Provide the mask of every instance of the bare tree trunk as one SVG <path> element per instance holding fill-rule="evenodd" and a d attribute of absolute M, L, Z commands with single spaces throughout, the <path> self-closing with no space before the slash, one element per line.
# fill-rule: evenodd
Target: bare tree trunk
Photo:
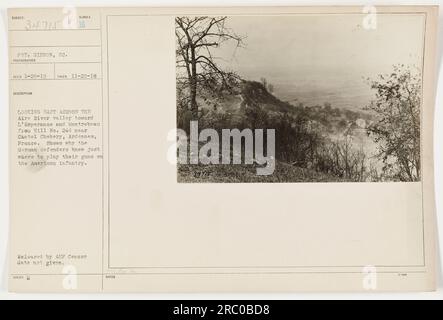
<path fill-rule="evenodd" d="M 176 27 L 176 32 L 177 46 L 176 50 L 177 60 L 177 66 L 185 68 L 187 73 L 189 93 L 189 106 L 192 120 L 198 120 L 199 114 L 197 99 L 197 91 L 200 79 L 200 75 L 203 75 L 202 81 L 206 81 L 204 75 L 209 75 L 213 79 L 217 77 L 222 79 L 218 79 L 225 87 L 227 76 L 233 77 L 234 73 L 221 70 L 214 61 L 210 48 L 217 48 L 222 42 L 230 40 L 235 41 L 238 48 L 242 43 L 242 37 L 238 36 L 227 28 L 225 26 L 225 21 L 227 17 L 175 17 Z"/>
<path fill-rule="evenodd" d="M 195 48 L 191 46 L 191 77 L 189 82 L 190 86 L 190 100 L 191 106 L 192 120 L 198 120 L 198 108 L 196 99 L 197 91 L 197 66 L 195 54 Z"/>

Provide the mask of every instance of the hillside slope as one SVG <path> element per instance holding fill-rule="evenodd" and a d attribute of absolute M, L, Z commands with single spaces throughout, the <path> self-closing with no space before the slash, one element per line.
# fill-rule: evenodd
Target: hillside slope
<path fill-rule="evenodd" d="M 311 182 L 341 181 L 345 176 L 349 180 L 364 179 L 355 173 L 357 164 L 362 163 L 360 154 L 361 146 L 367 144 L 364 139 L 369 139 L 366 134 L 366 126 L 370 120 L 369 115 L 344 109 L 333 108 L 330 104 L 326 103 L 322 106 L 305 106 L 301 104 L 293 105 L 287 102 L 282 101 L 269 92 L 262 83 L 242 80 L 238 83 L 236 87 L 220 92 L 209 90 L 205 92 L 199 92 L 197 102 L 199 109 L 199 118 L 198 122 L 199 130 L 207 128 L 214 129 L 221 134 L 222 129 L 275 129 L 275 153 L 276 165 L 275 172 L 270 176 L 257 176 L 255 165 L 190 165 L 182 164 L 178 166 L 178 181 L 183 182 Z M 178 111 L 178 123 L 190 124 L 188 119 L 182 118 Z M 346 153 L 341 160 L 339 153 L 346 147 Z M 352 135 L 352 146 L 344 146 Z M 265 142 L 264 151 L 268 147 Z"/>
<path fill-rule="evenodd" d="M 178 164 L 177 181 L 183 183 L 200 183 L 205 182 L 222 183 L 246 183 L 269 182 L 310 182 L 314 181 L 319 182 L 329 182 L 342 181 L 339 178 L 312 170 L 291 165 L 283 162 L 277 161 L 275 165 L 275 170 L 272 175 L 264 176 L 260 176 L 256 174 L 256 165 L 250 165 L 186 165 Z"/>
<path fill-rule="evenodd" d="M 250 81 L 242 80 L 236 88 L 232 88 L 232 92 L 219 94 L 218 95 L 203 93 L 198 98 L 198 104 L 200 109 L 207 111 L 211 111 L 216 110 L 225 113 L 240 114 L 245 112 L 245 108 L 249 106 L 262 107 L 268 111 L 283 112 L 294 112 L 296 108 L 292 105 L 279 99 L 267 91 L 261 83 L 254 81 Z"/>

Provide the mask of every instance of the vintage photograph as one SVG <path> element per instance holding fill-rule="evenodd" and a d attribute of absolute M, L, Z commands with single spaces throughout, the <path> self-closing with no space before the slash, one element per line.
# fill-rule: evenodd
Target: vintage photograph
<path fill-rule="evenodd" d="M 327 14 L 264 16 L 188 16 L 175 18 L 176 52 L 177 156 L 177 180 L 184 183 L 201 182 L 399 182 L 420 181 L 420 115 L 424 37 L 424 16 L 420 14 L 363 14 Z"/>

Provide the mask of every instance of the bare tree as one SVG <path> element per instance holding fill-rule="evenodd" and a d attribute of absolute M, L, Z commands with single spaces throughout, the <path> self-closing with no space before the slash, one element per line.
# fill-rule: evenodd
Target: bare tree
<path fill-rule="evenodd" d="M 175 17 L 176 28 L 175 30 L 177 45 L 176 51 L 177 61 L 177 67 L 186 69 L 186 81 L 189 88 L 189 99 L 191 115 L 194 120 L 198 120 L 197 90 L 199 84 L 210 85 L 221 84 L 222 88 L 229 87 L 230 82 L 236 77 L 235 73 L 222 70 L 215 62 L 216 57 L 212 54 L 212 49 L 217 48 L 223 43 L 229 41 L 234 41 L 237 47 L 241 46 L 243 42 L 243 38 L 237 35 L 225 25 L 227 17 L 214 17 L 201 16 L 197 17 Z"/>

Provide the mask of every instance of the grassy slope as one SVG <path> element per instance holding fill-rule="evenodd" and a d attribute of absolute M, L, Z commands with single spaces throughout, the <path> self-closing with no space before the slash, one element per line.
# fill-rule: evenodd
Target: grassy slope
<path fill-rule="evenodd" d="M 258 176 L 256 173 L 256 166 L 250 165 L 188 165 L 178 164 L 177 181 L 187 183 L 216 182 L 233 183 L 275 182 L 329 182 L 340 181 L 338 178 L 311 170 L 294 166 L 281 162 L 277 162 L 274 173 L 268 176 Z"/>

